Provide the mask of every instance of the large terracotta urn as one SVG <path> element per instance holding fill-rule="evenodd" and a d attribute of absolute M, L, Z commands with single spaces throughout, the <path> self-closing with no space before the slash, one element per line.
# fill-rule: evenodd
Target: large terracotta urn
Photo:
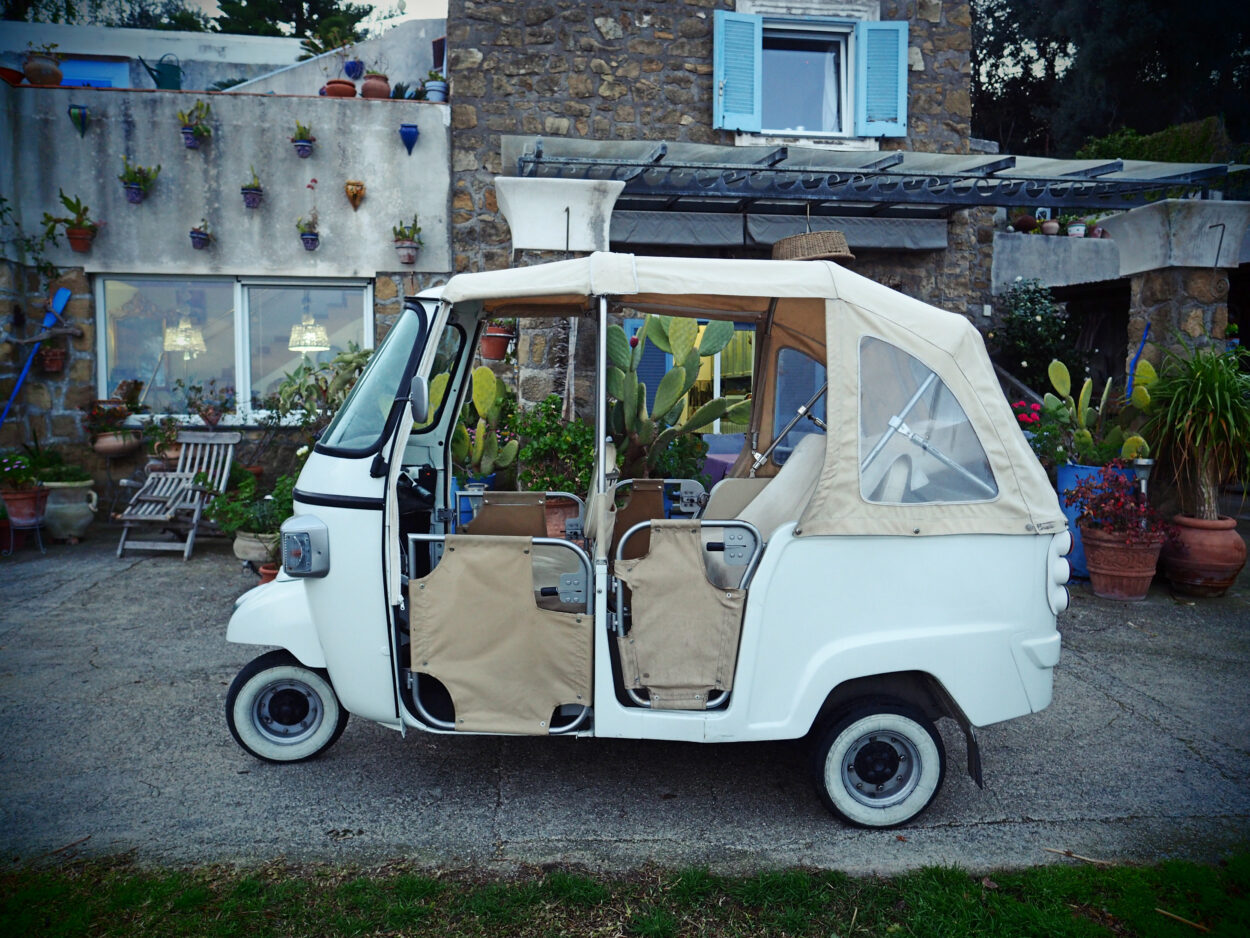
<path fill-rule="evenodd" d="M 1177 537 L 1166 545 L 1162 554 L 1162 566 L 1164 575 L 1178 592 L 1193 596 L 1212 597 L 1223 595 L 1235 581 L 1246 563 L 1247 553 L 1245 542 L 1236 530 L 1236 519 L 1229 517 L 1221 517 L 1215 520 L 1205 520 L 1182 514 L 1172 517 L 1177 529 Z"/>

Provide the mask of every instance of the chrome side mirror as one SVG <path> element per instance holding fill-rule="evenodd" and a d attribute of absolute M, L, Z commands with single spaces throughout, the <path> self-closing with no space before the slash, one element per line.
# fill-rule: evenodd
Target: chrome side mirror
<path fill-rule="evenodd" d="M 422 376 L 413 376 L 409 392 L 409 402 L 411 406 L 413 421 L 418 424 L 423 424 L 429 417 L 429 387 L 427 379 Z"/>

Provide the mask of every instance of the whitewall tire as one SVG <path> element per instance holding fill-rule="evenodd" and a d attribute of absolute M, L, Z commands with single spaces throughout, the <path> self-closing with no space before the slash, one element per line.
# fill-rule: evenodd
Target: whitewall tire
<path fill-rule="evenodd" d="M 305 667 L 288 651 L 278 650 L 259 656 L 242 669 L 231 684 L 226 696 L 226 717 L 231 733 L 238 744 L 258 758 L 273 762 L 297 762 L 316 756 L 338 740 L 348 721 L 348 713 L 342 708 L 324 671 Z"/>
<path fill-rule="evenodd" d="M 942 740 L 932 722 L 918 710 L 901 702 L 883 701 L 858 705 L 842 715 L 821 735 L 813 755 L 813 772 L 820 796 L 829 809 L 846 822 L 862 827 L 883 828 L 898 826 L 912 820 L 928 806 L 940 788 L 945 772 L 945 754 Z"/>

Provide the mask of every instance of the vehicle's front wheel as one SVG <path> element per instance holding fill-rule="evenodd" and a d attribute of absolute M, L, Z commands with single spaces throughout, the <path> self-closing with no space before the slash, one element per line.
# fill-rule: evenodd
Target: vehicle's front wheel
<path fill-rule="evenodd" d="M 238 744 L 258 758 L 273 762 L 297 762 L 317 756 L 337 740 L 347 724 L 349 715 L 341 706 L 325 672 L 304 667 L 290 652 L 279 650 L 261 655 L 242 668 L 227 691 L 226 716 L 229 729 Z"/>
<path fill-rule="evenodd" d="M 813 754 L 813 773 L 821 798 L 832 812 L 853 825 L 875 828 L 894 827 L 910 821 L 926 808 L 939 790 L 945 774 L 945 754 L 942 740 L 931 720 L 918 710 L 897 700 L 858 704 L 835 721 L 820 737 Z"/>

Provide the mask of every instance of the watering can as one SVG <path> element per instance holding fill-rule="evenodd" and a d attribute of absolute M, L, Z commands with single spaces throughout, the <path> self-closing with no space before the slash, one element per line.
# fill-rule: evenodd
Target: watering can
<path fill-rule="evenodd" d="M 160 57 L 154 68 L 139 56 L 139 61 L 149 74 L 155 83 L 157 89 L 168 90 L 181 90 L 182 77 L 183 73 L 176 55 L 168 53 Z M 166 59 L 173 59 L 167 63 Z"/>

